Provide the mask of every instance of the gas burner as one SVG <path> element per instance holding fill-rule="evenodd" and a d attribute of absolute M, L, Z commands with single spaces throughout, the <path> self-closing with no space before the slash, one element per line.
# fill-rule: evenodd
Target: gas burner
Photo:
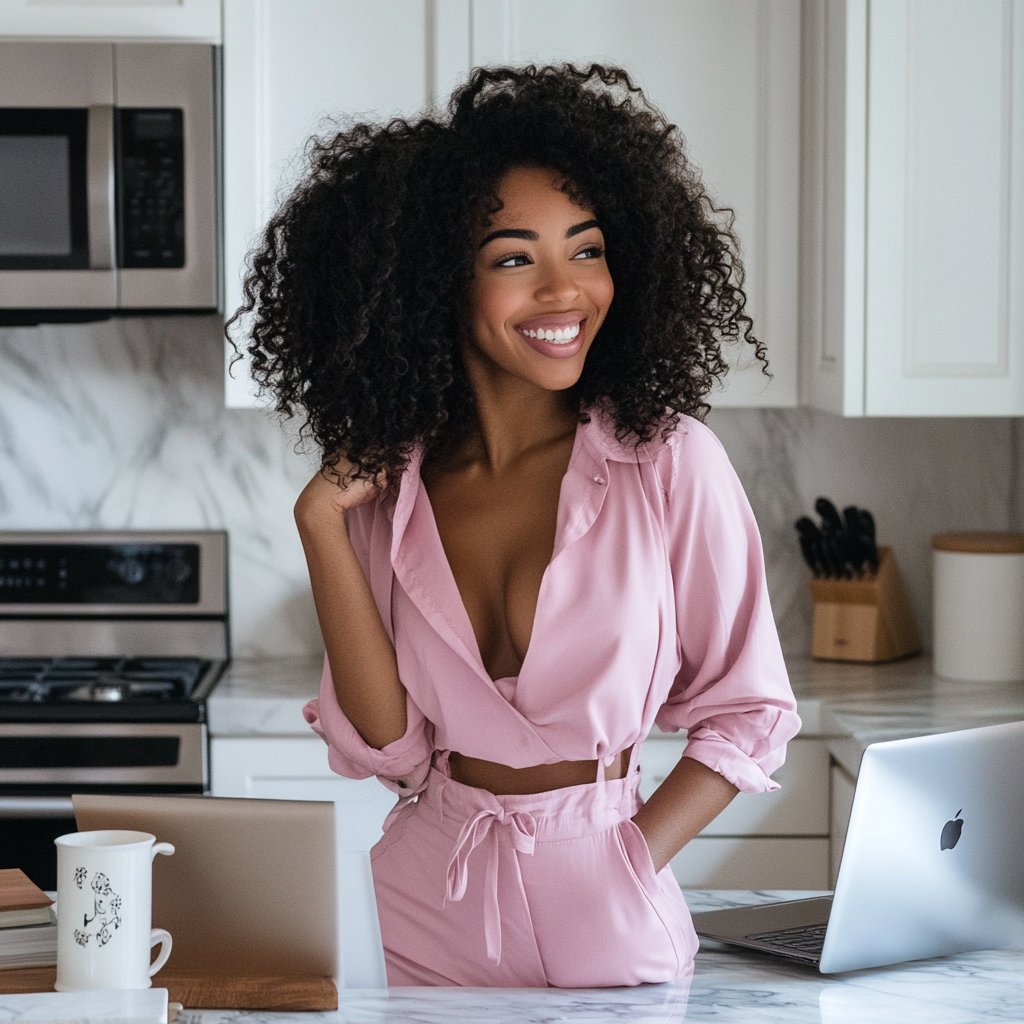
<path fill-rule="evenodd" d="M 176 705 L 193 706 L 197 694 L 208 689 L 213 663 L 205 659 L 186 657 L 135 658 L 68 658 L 0 658 L 0 709 L 9 709 L 11 714 L 28 714 L 31 708 L 51 708 L 63 716 L 76 706 L 114 709 L 118 706 L 135 707 L 141 715 L 144 708 L 170 708 Z M 212 674 L 214 679 L 219 672 L 218 665 Z"/>

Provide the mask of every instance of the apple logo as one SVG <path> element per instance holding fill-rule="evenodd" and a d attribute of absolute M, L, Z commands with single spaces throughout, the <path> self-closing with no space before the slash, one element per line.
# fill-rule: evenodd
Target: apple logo
<path fill-rule="evenodd" d="M 961 837 L 961 832 L 964 822 L 959 816 L 962 812 L 962 809 L 957 811 L 956 819 L 947 821 L 942 830 L 940 840 L 940 850 L 954 849 Z"/>

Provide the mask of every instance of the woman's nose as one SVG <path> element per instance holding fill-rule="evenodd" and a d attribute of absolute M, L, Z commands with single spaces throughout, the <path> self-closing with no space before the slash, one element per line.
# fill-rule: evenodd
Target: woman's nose
<path fill-rule="evenodd" d="M 564 301 L 576 297 L 581 291 L 572 267 L 559 260 L 543 266 L 541 279 L 536 290 L 536 298 L 540 301 Z"/>

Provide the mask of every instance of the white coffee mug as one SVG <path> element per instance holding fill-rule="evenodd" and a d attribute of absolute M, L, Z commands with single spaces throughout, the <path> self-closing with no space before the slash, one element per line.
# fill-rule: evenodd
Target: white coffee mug
<path fill-rule="evenodd" d="M 156 843 L 154 835 L 138 831 L 103 830 L 67 834 L 55 840 L 58 854 L 57 889 L 57 991 L 105 989 L 149 989 L 152 976 L 167 962 L 173 942 L 167 930 L 151 927 L 152 901 L 152 862 L 157 854 L 174 854 L 174 847 L 167 843 Z M 159 943 L 162 947 L 156 960 L 150 964 L 151 949 Z"/>

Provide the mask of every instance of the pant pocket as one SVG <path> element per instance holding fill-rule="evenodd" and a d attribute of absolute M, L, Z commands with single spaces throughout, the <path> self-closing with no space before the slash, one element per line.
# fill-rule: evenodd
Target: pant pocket
<path fill-rule="evenodd" d="M 650 851 L 642 832 L 630 818 L 625 818 L 617 826 L 624 855 L 636 876 L 638 883 L 646 893 L 653 895 L 658 889 L 657 876 Z"/>
<path fill-rule="evenodd" d="M 648 887 L 655 877 L 649 854 L 643 848 L 646 864 L 637 856 L 639 871 L 628 854 L 618 825 L 573 839 L 537 843 L 534 855 L 520 855 L 518 860 L 538 946 L 549 983 L 559 987 L 597 987 L 666 982 L 678 977 L 689 964 L 682 961 L 668 922 L 661 916 L 655 892 Z"/>

